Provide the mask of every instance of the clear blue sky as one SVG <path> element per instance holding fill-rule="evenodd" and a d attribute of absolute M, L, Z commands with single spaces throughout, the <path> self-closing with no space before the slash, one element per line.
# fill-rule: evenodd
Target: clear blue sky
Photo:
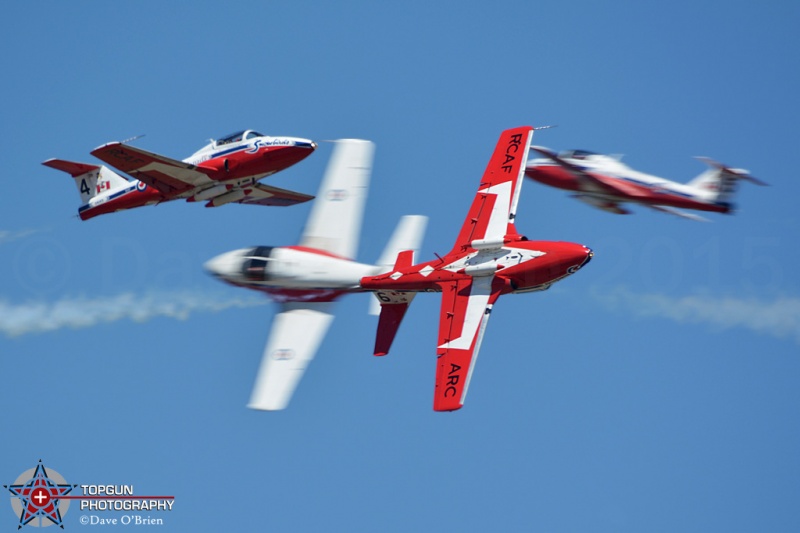
<path fill-rule="evenodd" d="M 800 83 L 800 6 L 796 2 L 682 1 L 672 2 L 373 2 L 15 3 L 4 10 L 0 134 L 4 158 L 0 211 L 0 436 L 0 484 L 8 484 L 40 458 L 72 483 L 133 484 L 137 493 L 175 494 L 175 507 L 159 531 L 798 531 L 800 527 L 800 302 L 797 151 Z M 771 187 L 742 186 L 738 213 L 702 224 L 644 210 L 625 217 L 602 213 L 532 181 L 524 184 L 517 221 L 528 238 L 581 242 L 596 250 L 589 267 L 545 293 L 506 296 L 495 307 L 464 410 L 448 415 L 431 411 L 439 296 L 417 297 L 388 358 L 371 356 L 376 319 L 367 315 L 367 295 L 343 298 L 328 336 L 286 412 L 264 413 L 245 409 L 274 309 L 260 296 L 223 285 L 205 275 L 200 265 L 216 254 L 246 245 L 294 245 L 309 208 L 221 207 L 176 203 L 79 221 L 77 191 L 69 177 L 39 164 L 51 157 L 96 163 L 88 152 L 106 142 L 146 134 L 136 146 L 182 159 L 213 137 L 243 128 L 320 140 L 355 136 L 377 142 L 376 160 L 359 260 L 374 261 L 401 214 L 425 214 L 431 218 L 421 257 L 449 250 L 501 129 L 527 124 L 560 126 L 536 134 L 536 144 L 622 154 L 633 168 L 685 182 L 704 170 L 692 156 L 702 154 L 751 171 Z M 324 143 L 311 157 L 268 182 L 314 194 L 331 149 Z M 0 504 L 0 530 L 15 530 L 17 521 L 9 504 Z M 77 506 L 65 517 L 66 530 L 80 531 Z"/>

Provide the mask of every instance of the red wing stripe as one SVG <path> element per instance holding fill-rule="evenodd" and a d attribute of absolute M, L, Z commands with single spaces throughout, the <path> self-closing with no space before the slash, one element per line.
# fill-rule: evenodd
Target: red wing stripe
<path fill-rule="evenodd" d="M 530 126 L 506 130 L 502 133 L 480 183 L 479 189 L 472 203 L 455 244 L 454 253 L 467 248 L 474 240 L 502 240 L 509 231 L 509 225 L 513 224 L 518 199 L 533 130 Z"/>
<path fill-rule="evenodd" d="M 438 355 L 434 398 L 434 411 L 452 411 L 462 407 L 466 396 L 490 312 L 501 291 L 503 283 L 492 277 L 482 277 L 471 280 L 464 280 L 442 284 L 443 296 L 440 318 Z"/>

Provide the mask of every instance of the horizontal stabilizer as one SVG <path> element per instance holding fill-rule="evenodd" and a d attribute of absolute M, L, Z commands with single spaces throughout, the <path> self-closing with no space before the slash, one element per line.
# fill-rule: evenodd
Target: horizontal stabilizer
<path fill-rule="evenodd" d="M 57 159 L 47 159 L 41 164 L 67 173 L 74 177 L 79 176 L 100 168 L 100 166 L 88 164 Z"/>
<path fill-rule="evenodd" d="M 79 212 L 82 219 L 90 218 L 87 210 L 89 201 L 97 196 L 112 194 L 129 186 L 130 182 L 107 167 L 102 165 L 95 165 L 55 159 L 49 159 L 41 164 L 68 173 L 74 180 L 79 192 L 83 206 Z"/>
<path fill-rule="evenodd" d="M 758 185 L 765 186 L 768 184 L 750 175 L 748 170 L 732 168 L 705 156 L 696 156 L 697 159 L 705 163 L 713 168 L 715 168 L 725 173 L 751 182 Z"/>
<path fill-rule="evenodd" d="M 388 354 L 396 334 L 408 308 L 416 293 L 411 292 L 393 291 L 379 291 L 374 294 L 381 301 L 379 321 L 376 337 L 374 352 L 374 356 L 383 356 Z"/>
<path fill-rule="evenodd" d="M 374 293 L 377 300 L 380 304 L 379 320 L 374 351 L 374 355 L 379 356 L 387 355 L 405 314 L 416 293 L 390 290 L 381 290 Z M 398 271 L 411 267 L 414 262 L 414 250 L 403 250 L 397 254 L 393 270 Z"/>

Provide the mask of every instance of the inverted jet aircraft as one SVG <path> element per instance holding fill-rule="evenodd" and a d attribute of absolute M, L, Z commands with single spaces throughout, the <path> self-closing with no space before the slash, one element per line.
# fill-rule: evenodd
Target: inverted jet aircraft
<path fill-rule="evenodd" d="M 546 148 L 535 146 L 531 148 L 545 157 L 529 161 L 525 170 L 527 176 L 544 184 L 576 192 L 573 197 L 599 209 L 618 214 L 630 214 L 621 204 L 628 202 L 637 203 L 656 210 L 695 220 L 707 220 L 702 217 L 681 211 L 677 208 L 723 213 L 732 213 L 734 209 L 732 200 L 737 190 L 738 181 L 744 179 L 760 185 L 766 184 L 751 176 L 746 170 L 732 168 L 705 157 L 697 158 L 712 167 L 685 185 L 633 170 L 617 158 L 582 150 L 572 150 L 558 154 Z"/>
<path fill-rule="evenodd" d="M 370 141 L 349 139 L 337 141 L 298 246 L 278 247 L 261 246 L 237 250 L 217 256 L 205 264 L 206 270 L 230 284 L 264 292 L 280 305 L 280 309 L 273 322 L 249 405 L 252 409 L 279 410 L 285 408 L 306 368 L 314 356 L 333 319 L 333 304 L 338 297 L 349 292 L 360 291 L 359 281 L 362 277 L 388 271 L 401 249 L 410 253 L 419 246 L 428 218 L 419 216 L 404 216 L 376 266 L 355 262 L 363 211 L 371 174 L 374 146 Z"/>
<path fill-rule="evenodd" d="M 206 201 L 206 207 L 216 207 L 230 203 L 272 206 L 287 206 L 311 200 L 313 196 L 258 183 L 261 179 L 292 166 L 310 155 L 316 148 L 316 143 L 306 139 L 290 137 L 269 137 L 252 130 L 245 130 L 211 142 L 186 159 L 179 161 L 119 142 L 108 143 L 92 151 L 92 155 L 133 178 L 128 180 L 105 166 L 52 159 L 42 162 L 47 166 L 69 173 L 74 179 L 82 200 L 78 216 L 84 220 L 103 214 L 180 199 L 190 202 Z"/>
<path fill-rule="evenodd" d="M 250 406 L 261 409 L 279 409 L 284 407 L 307 361 L 317 348 L 329 321 L 324 312 L 331 299 L 345 292 L 372 290 L 381 306 L 374 355 L 387 355 L 408 307 L 417 292 L 442 292 L 434 399 L 434 411 L 453 411 L 463 406 L 489 315 L 501 294 L 546 290 L 554 283 L 578 271 L 592 259 L 592 251 L 583 245 L 563 242 L 531 241 L 518 233 L 514 221 L 533 127 L 519 127 L 502 133 L 452 250 L 436 260 L 414 264 L 414 247 L 403 246 L 421 233 L 414 218 L 404 218 L 377 266 L 362 265 L 334 257 L 320 249 L 296 248 L 292 249 L 258 248 L 239 250 L 222 255 L 205 264 L 208 270 L 230 283 L 266 291 L 285 299 L 284 310 L 275 321 Z M 307 227 L 304 239 L 309 247 L 337 241 L 338 230 L 320 233 Z"/>
<path fill-rule="evenodd" d="M 388 352 L 401 321 L 415 292 L 442 291 L 437 349 L 437 364 L 433 407 L 437 411 L 454 411 L 463 406 L 489 316 L 496 301 L 503 294 L 545 290 L 554 283 L 576 272 L 588 263 L 593 255 L 592 250 L 582 245 L 565 242 L 531 241 L 519 234 L 514 224 L 533 127 L 519 127 L 502 133 L 481 181 L 476 195 L 451 251 L 433 261 L 415 264 L 410 254 L 402 252 L 398 255 L 393 269 L 381 275 L 363 278 L 360 283 L 362 288 L 374 291 L 381 303 L 381 309 L 374 355 L 384 355 Z"/>

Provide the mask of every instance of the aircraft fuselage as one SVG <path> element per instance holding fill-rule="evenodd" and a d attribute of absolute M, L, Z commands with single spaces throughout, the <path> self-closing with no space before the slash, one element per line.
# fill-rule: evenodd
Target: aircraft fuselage
<path fill-rule="evenodd" d="M 375 291 L 383 289 L 399 291 L 440 291 L 439 283 L 485 276 L 494 276 L 504 283 L 503 293 L 543 290 L 555 282 L 577 271 L 591 259 L 593 251 L 582 245 L 565 242 L 539 241 L 517 241 L 499 248 L 478 250 L 473 248 L 461 252 L 449 254 L 445 257 L 399 270 L 394 270 L 381 275 L 363 278 L 360 284 L 362 288 Z"/>
<path fill-rule="evenodd" d="M 626 195 L 609 193 L 600 189 L 590 190 L 569 170 L 552 162 L 537 160 L 541 163 L 530 165 L 526 168 L 526 176 L 546 185 L 583 194 L 589 194 L 617 202 L 630 202 L 645 203 L 712 212 L 727 213 L 731 210 L 731 206 L 704 199 L 702 195 L 692 187 L 632 170 L 622 164 L 619 171 L 604 170 L 600 168 L 586 167 L 585 171 L 596 176 L 601 180 L 618 181 L 624 182 L 625 188 L 630 190 L 632 194 Z"/>
<path fill-rule="evenodd" d="M 308 157 L 316 148 L 316 143 L 304 138 L 258 136 L 218 145 L 219 141 L 211 143 L 183 161 L 195 167 L 219 184 L 189 191 L 175 195 L 167 195 L 137 179 L 132 179 L 125 188 L 111 191 L 100 191 L 79 209 L 79 216 L 83 221 L 103 214 L 180 199 L 191 202 L 209 200 L 207 207 L 214 207 L 241 200 L 245 195 L 243 191 L 255 185 L 262 179 L 285 169 Z"/>

